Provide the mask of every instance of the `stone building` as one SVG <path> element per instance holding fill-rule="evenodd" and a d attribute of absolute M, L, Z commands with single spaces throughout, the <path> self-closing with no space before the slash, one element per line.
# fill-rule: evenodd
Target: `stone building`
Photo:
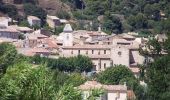
<path fill-rule="evenodd" d="M 98 35 L 98 37 L 95 37 L 95 38 L 89 35 L 81 35 L 87 38 L 83 38 L 86 40 L 81 39 L 84 37 L 78 38 L 76 37 L 80 35 L 78 33 L 76 36 L 75 32 L 71 32 L 70 30 L 69 35 L 72 39 L 73 37 L 73 40 L 65 39 L 63 39 L 63 43 L 68 43 L 72 45 L 63 45 L 60 50 L 60 56 L 65 57 L 70 57 L 79 55 L 83 55 L 87 56 L 92 59 L 93 65 L 94 63 L 93 71 L 99 72 L 104 70 L 108 67 L 115 65 L 120 65 L 118 64 L 124 65 L 128 67 L 137 75 L 139 74 L 139 71 L 138 64 L 143 64 L 145 58 L 142 56 L 140 54 L 138 50 L 140 46 L 141 42 L 137 40 L 140 40 L 130 35 L 125 34 L 117 35 Z M 67 33 L 63 32 L 61 37 L 65 37 Z M 90 38 L 91 38 L 91 40 L 87 42 L 86 39 Z M 95 31 L 94 34 L 96 34 Z M 84 33 L 79 33 L 82 34 Z"/>

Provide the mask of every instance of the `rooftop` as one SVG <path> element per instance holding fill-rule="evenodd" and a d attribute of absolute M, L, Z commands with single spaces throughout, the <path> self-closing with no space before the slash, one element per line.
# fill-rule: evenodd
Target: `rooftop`
<path fill-rule="evenodd" d="M 70 24 L 66 24 L 63 30 L 63 32 L 72 32 L 73 30 Z"/>
<path fill-rule="evenodd" d="M 59 18 L 55 16 L 53 16 L 47 15 L 48 18 L 55 20 L 57 19 L 58 21 Z"/>
<path fill-rule="evenodd" d="M 28 19 L 39 20 L 40 20 L 38 17 L 34 16 L 28 16 Z"/>
<path fill-rule="evenodd" d="M 20 32 L 15 29 L 16 28 L 9 27 L 5 27 L 7 28 L 0 28 L 0 32 L 7 32 L 14 33 L 18 33 Z"/>
<path fill-rule="evenodd" d="M 96 81 L 87 81 L 87 82 L 83 84 L 78 87 L 79 89 L 84 90 L 98 89 L 102 89 L 102 88 L 108 91 L 127 91 L 127 86 L 123 85 L 104 85 Z"/>
<path fill-rule="evenodd" d="M 108 45 L 75 45 L 73 46 L 64 46 L 61 48 L 66 49 L 110 49 L 112 47 Z"/>

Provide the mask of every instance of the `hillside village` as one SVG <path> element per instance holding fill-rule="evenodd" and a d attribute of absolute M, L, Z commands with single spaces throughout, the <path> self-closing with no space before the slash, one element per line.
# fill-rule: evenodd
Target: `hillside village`
<path fill-rule="evenodd" d="M 10 21 L 10 18 L 6 17 L 1 17 L 0 20 L 1 25 L 0 32 L 0 37 L 1 43 L 3 42 L 7 42 L 13 44 L 16 48 L 18 52 L 26 56 L 32 56 L 39 55 L 42 57 L 54 58 L 56 59 L 60 57 L 70 57 L 74 56 L 83 55 L 88 56 L 92 61 L 94 65 L 92 71 L 98 73 L 105 70 L 106 69 L 111 66 L 116 65 L 124 65 L 128 67 L 134 74 L 138 78 L 140 73 L 139 64 L 144 64 L 148 58 L 146 58 L 139 53 L 139 48 L 144 48 L 149 38 L 139 37 L 137 37 L 138 34 L 134 32 L 130 32 L 126 33 L 118 34 L 107 35 L 107 33 L 103 32 L 99 26 L 98 31 L 77 30 L 73 30 L 72 27 L 67 20 L 57 18 L 56 16 L 52 16 L 48 15 L 47 18 L 47 22 L 51 28 L 53 28 L 59 26 L 60 24 L 64 24 L 65 26 L 62 33 L 59 33 L 61 34 L 57 36 L 55 35 L 51 35 L 50 31 L 44 30 L 46 29 L 41 29 L 35 30 L 28 27 L 22 27 L 15 25 L 9 25 Z M 36 25 L 40 26 L 41 20 L 38 18 L 34 16 L 28 16 L 28 18 L 27 19 L 30 25 Z M 166 39 L 168 37 L 163 37 L 161 38 L 157 38 L 161 41 L 163 40 L 161 39 Z M 23 35 L 24 39 L 20 39 L 18 36 Z M 90 82 L 90 84 L 96 84 L 97 86 L 97 83 Z M 149 58 L 149 62 L 153 59 Z M 122 100 L 126 100 L 124 99 L 119 99 Z M 106 100 L 110 100 L 112 99 L 108 99 Z"/>
<path fill-rule="evenodd" d="M 157 34 L 141 35 L 141 32 L 133 30 L 112 30 L 112 27 L 108 32 L 107 28 L 98 23 L 94 30 L 93 28 L 94 22 L 86 20 L 87 26 L 89 28 L 84 28 L 86 25 L 79 23 L 79 20 L 73 18 L 59 17 L 52 12 L 49 11 L 45 14 L 41 14 L 44 16 L 37 16 L 33 14 L 28 13 L 22 21 L 7 15 L 2 14 L 0 17 L 0 44 L 7 43 L 10 47 L 14 46 L 19 57 L 16 56 L 12 59 L 17 59 L 9 66 L 21 66 L 26 69 L 25 65 L 31 66 L 27 70 L 30 76 L 31 70 L 33 70 L 36 79 L 40 71 L 47 70 L 40 67 L 36 70 L 37 66 L 41 66 L 41 65 L 49 67 L 48 71 L 44 71 L 45 75 L 45 79 L 40 79 L 41 77 L 35 82 L 43 81 L 40 85 L 47 81 L 48 82 L 46 86 L 54 82 L 49 79 L 53 79 L 53 75 L 49 69 L 55 70 L 58 76 L 55 79 L 56 84 L 61 84 L 53 87 L 59 90 L 56 92 L 50 90 L 49 94 L 54 92 L 54 95 L 49 95 L 43 98 L 39 95 L 34 95 L 32 100 L 103 100 L 151 100 L 152 96 L 147 96 L 147 92 L 148 86 L 154 86 L 155 81 L 158 81 L 159 79 L 152 81 L 152 77 L 147 75 L 156 75 L 153 77 L 157 77 L 155 72 L 148 68 L 157 68 L 159 74 L 159 69 L 155 66 L 160 66 L 162 71 L 164 65 L 168 68 L 167 75 L 169 75 L 169 36 L 167 30 Z M 0 75 L 0 85 L 8 78 L 14 80 L 10 74 L 10 70 L 15 77 L 15 71 L 21 74 L 17 74 L 19 77 L 23 73 L 23 78 L 28 76 L 24 73 L 24 69 L 20 68 L 18 70 L 14 67 L 5 69 L 4 75 Z M 12 96 L 8 96 L 4 95 L 4 96 L 0 93 L 0 99 L 5 100 L 4 98 L 12 98 Z M 163 12 L 160 13 L 162 20 L 168 20 Z M 30 94 L 36 91 L 32 91 L 25 96 L 23 100 L 27 98 L 31 98 Z M 98 21 L 104 20 L 103 16 L 98 16 Z M 5 46 L 0 47 L 0 51 L 5 52 Z M 0 91 L 4 89 L 6 92 L 6 86 L 0 86 Z M 169 88 L 168 83 L 164 86 L 163 82 L 162 88 Z M 69 8 L 68 7 L 67 3 L 63 3 L 63 7 Z M 15 1 L 6 0 L 5 3 L 10 3 Z M 12 62 L 10 54 L 6 56 Z M 74 99 L 70 93 L 76 93 Z M 1 64 L 8 60 L 0 60 Z M 0 73 L 2 67 L 6 65 L 0 65 Z M 160 80 L 165 77 L 161 76 L 161 71 L 160 76 Z M 22 65 L 18 65 L 18 63 L 25 63 Z M 73 84 L 67 84 L 72 81 L 73 81 Z M 50 99 L 50 96 L 57 98 Z M 84 57 L 84 59 L 79 59 L 79 57 Z M 15 95 L 16 94 L 11 92 L 11 95 Z M 67 67 L 66 70 L 61 67 Z M 21 78 L 21 84 L 24 79 Z M 116 80 L 114 82 L 114 78 L 119 78 Z M 29 82 L 26 84 L 34 84 L 30 82 Z M 168 78 L 165 82 L 169 82 Z M 27 89 L 33 90 L 33 88 L 29 88 Z M 14 100 L 18 100 L 13 96 Z M 168 96 L 163 100 L 167 100 Z M 115 23 L 119 24 L 116 20 Z M 84 67 L 83 64 L 88 66 Z M 121 20 L 124 20 L 123 16 Z M 74 65 L 75 69 L 72 69 Z M 16 90 L 12 88 L 12 91 Z M 92 93 L 96 93 L 96 96 Z M 21 55 L 21 60 L 19 59 Z M 78 72 L 78 74 L 73 72 Z"/>

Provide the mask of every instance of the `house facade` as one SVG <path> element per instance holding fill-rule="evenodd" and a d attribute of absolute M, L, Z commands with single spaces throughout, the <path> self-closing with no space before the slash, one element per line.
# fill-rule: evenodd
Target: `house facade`
<path fill-rule="evenodd" d="M 19 37 L 19 31 L 16 30 L 16 29 L 8 27 L 2 26 L 0 26 L 0 36 L 1 38 L 5 38 L 18 39 Z"/>
<path fill-rule="evenodd" d="M 28 15 L 27 20 L 31 27 L 32 26 L 41 26 L 41 20 L 37 17 L 33 16 L 29 16 Z"/>
<path fill-rule="evenodd" d="M 60 25 L 60 19 L 58 17 L 54 16 L 47 15 L 46 23 L 47 22 L 49 26 L 49 27 L 54 28 Z"/>
<path fill-rule="evenodd" d="M 92 90 L 95 89 L 100 89 L 104 91 L 104 94 L 103 94 L 95 100 L 127 100 L 127 88 L 126 84 L 122 85 L 104 85 L 96 81 L 87 81 L 87 82 L 79 86 L 78 89 L 82 90 L 83 92 L 83 100 L 88 100 L 88 98 L 90 95 Z"/>

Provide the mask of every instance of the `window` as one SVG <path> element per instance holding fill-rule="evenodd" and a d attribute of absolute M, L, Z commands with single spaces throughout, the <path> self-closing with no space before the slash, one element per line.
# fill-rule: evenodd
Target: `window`
<path fill-rule="evenodd" d="M 73 51 L 71 51 L 71 54 L 73 54 Z"/>
<path fill-rule="evenodd" d="M 88 54 L 88 51 L 86 51 L 86 54 Z"/>
<path fill-rule="evenodd" d="M 106 50 L 104 50 L 104 54 L 106 54 Z"/>
<path fill-rule="evenodd" d="M 67 38 L 66 36 L 67 40 L 69 39 L 69 35 L 67 33 Z"/>
<path fill-rule="evenodd" d="M 99 70 L 101 70 L 101 64 L 99 63 L 98 62 Z"/>
<path fill-rule="evenodd" d="M 100 51 L 99 50 L 98 55 L 100 55 Z"/>
<path fill-rule="evenodd" d="M 118 55 L 121 56 L 122 54 L 121 50 L 120 52 L 119 50 Z"/>
<path fill-rule="evenodd" d="M 106 69 L 106 63 L 104 63 L 104 69 Z"/>
<path fill-rule="evenodd" d="M 92 50 L 92 54 L 94 54 L 94 50 Z"/>
<path fill-rule="evenodd" d="M 78 54 L 80 55 L 80 50 L 78 50 Z"/>

